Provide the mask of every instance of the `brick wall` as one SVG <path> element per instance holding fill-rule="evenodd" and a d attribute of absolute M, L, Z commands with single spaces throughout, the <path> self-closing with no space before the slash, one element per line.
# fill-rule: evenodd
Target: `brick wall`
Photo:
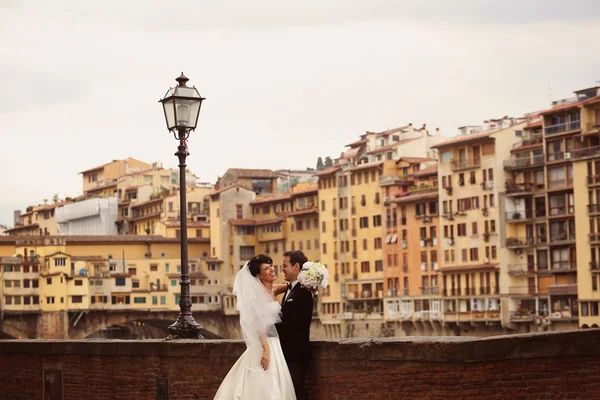
<path fill-rule="evenodd" d="M 332 400 L 337 399 L 560 399 L 600 399 L 600 329 L 568 332 L 504 336 L 489 338 L 437 337 L 417 337 L 313 342 L 314 362 L 307 384 L 312 399 Z M 41 399 L 44 384 L 48 400 L 59 399 L 61 391 L 65 400 L 76 399 L 94 400 L 99 399 L 156 399 L 157 379 L 168 380 L 169 399 L 211 399 L 227 371 L 244 349 L 243 343 L 236 341 L 182 341 L 176 342 L 154 341 L 41 341 L 0 341 L 0 398 L 8 400 L 27 399 Z"/>

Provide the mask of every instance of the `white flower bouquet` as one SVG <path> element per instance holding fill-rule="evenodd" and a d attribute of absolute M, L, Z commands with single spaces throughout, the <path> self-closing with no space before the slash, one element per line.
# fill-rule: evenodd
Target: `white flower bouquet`
<path fill-rule="evenodd" d="M 318 294 L 318 287 L 325 288 L 328 286 L 329 273 L 326 266 L 320 263 L 316 262 L 305 262 L 298 276 L 299 283 L 304 287 L 312 291 L 316 294 Z"/>

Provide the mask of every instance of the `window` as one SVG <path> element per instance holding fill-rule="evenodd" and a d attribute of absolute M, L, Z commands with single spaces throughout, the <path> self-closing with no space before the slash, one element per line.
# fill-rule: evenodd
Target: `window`
<path fill-rule="evenodd" d="M 157 305 L 158 303 L 158 297 L 156 296 L 152 296 L 152 305 Z"/>
<path fill-rule="evenodd" d="M 145 304 L 146 302 L 146 297 L 134 297 L 134 304 Z"/>
<path fill-rule="evenodd" d="M 252 258 L 255 254 L 255 250 L 254 246 L 241 246 L 239 247 L 240 259 L 243 260 L 248 260 Z"/>
<path fill-rule="evenodd" d="M 49 297 L 46 297 L 46 303 L 49 304 L 55 304 L 55 297 L 53 296 Z"/>
<path fill-rule="evenodd" d="M 382 260 L 379 260 L 375 261 L 375 270 L 376 272 L 380 272 L 383 271 L 383 262 Z"/>
<path fill-rule="evenodd" d="M 66 258 L 54 258 L 54 265 L 58 267 L 59 266 L 66 266 Z"/>
<path fill-rule="evenodd" d="M 470 252 L 470 261 L 478 261 L 478 248 L 471 248 L 469 252 Z"/>
<path fill-rule="evenodd" d="M 140 285 L 140 282 L 138 281 L 133 281 L 132 284 L 132 288 L 137 289 L 139 289 Z"/>
<path fill-rule="evenodd" d="M 444 163 L 450 162 L 452 158 L 452 152 L 450 151 L 446 151 L 441 153 L 441 162 Z"/>
<path fill-rule="evenodd" d="M 365 261 L 361 262 L 361 272 L 364 273 L 369 273 L 370 271 L 370 262 L 368 261 Z"/>
<path fill-rule="evenodd" d="M 322 223 L 322 233 L 326 233 L 326 223 L 324 220 Z"/>
<path fill-rule="evenodd" d="M 177 280 L 173 279 L 171 281 L 171 286 L 173 287 L 177 286 Z"/>
<path fill-rule="evenodd" d="M 75 280 L 74 283 L 75 286 L 83 286 L 83 281 L 81 280 Z"/>
<path fill-rule="evenodd" d="M 477 222 L 472 222 L 472 235 L 477 235 L 478 233 L 478 229 Z"/>
<path fill-rule="evenodd" d="M 327 247 L 326 243 L 322 243 L 322 252 L 323 254 L 327 254 Z"/>
<path fill-rule="evenodd" d="M 382 247 L 382 238 L 375 238 L 374 241 L 374 248 L 377 249 L 381 249 Z"/>
<path fill-rule="evenodd" d="M 116 277 L 115 280 L 115 286 L 125 286 L 126 284 L 126 278 L 122 277 Z"/>
<path fill-rule="evenodd" d="M 51 285 L 52 283 L 52 278 L 50 277 L 48 278 L 46 278 L 46 283 L 47 285 Z"/>
<path fill-rule="evenodd" d="M 72 303 L 81 303 L 83 302 L 82 297 L 83 296 L 72 296 Z"/>
<path fill-rule="evenodd" d="M 376 227 L 381 226 L 382 222 L 382 218 L 381 215 L 377 215 L 373 216 L 373 226 Z"/>
<path fill-rule="evenodd" d="M 153 272 L 157 272 L 158 269 L 158 265 L 156 264 L 151 264 L 150 267 L 150 271 Z"/>
<path fill-rule="evenodd" d="M 467 234 L 466 227 L 466 223 L 460 223 L 462 224 L 457 224 L 457 236 L 466 236 Z"/>
<path fill-rule="evenodd" d="M 236 218 L 239 219 L 243 219 L 243 205 L 239 204 L 236 204 Z"/>
<path fill-rule="evenodd" d="M 375 194 L 375 204 L 380 204 L 380 193 L 378 192 L 376 193 Z"/>
<path fill-rule="evenodd" d="M 166 296 L 160 296 L 160 303 L 161 305 L 165 305 L 166 303 Z"/>
<path fill-rule="evenodd" d="M 364 228 L 368 228 L 369 222 L 369 221 L 368 217 L 361 217 L 359 220 L 359 225 L 361 229 Z"/>

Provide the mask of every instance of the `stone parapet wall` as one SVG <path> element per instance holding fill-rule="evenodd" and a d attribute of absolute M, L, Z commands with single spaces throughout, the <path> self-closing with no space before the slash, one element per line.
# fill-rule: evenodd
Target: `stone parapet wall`
<path fill-rule="evenodd" d="M 407 399 L 600 399 L 600 329 L 567 332 L 503 336 L 487 338 L 449 337 L 419 337 L 372 339 L 355 339 L 313 342 L 314 360 L 306 383 L 312 399 L 328 400 Z M 239 341 L 122 341 L 100 340 L 78 341 L 0 340 L 0 399 L 43 399 L 44 390 L 48 399 L 129 399 L 155 399 L 158 388 L 168 386 L 168 399 L 211 399 L 229 369 L 246 347 Z"/>

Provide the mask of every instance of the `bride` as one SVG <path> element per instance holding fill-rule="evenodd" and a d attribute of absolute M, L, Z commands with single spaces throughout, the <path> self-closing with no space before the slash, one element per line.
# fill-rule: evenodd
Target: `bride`
<path fill-rule="evenodd" d="M 237 308 L 240 314 L 240 323 L 247 348 L 231 369 L 225 378 L 215 396 L 214 400 L 265 400 L 269 399 L 288 400 L 296 400 L 292 379 L 283 354 L 275 324 L 281 321 L 281 306 L 275 299 L 275 295 L 285 292 L 286 285 L 273 285 L 276 277 L 272 259 L 264 254 L 252 257 L 236 275 L 233 288 L 233 294 L 237 296 Z"/>

